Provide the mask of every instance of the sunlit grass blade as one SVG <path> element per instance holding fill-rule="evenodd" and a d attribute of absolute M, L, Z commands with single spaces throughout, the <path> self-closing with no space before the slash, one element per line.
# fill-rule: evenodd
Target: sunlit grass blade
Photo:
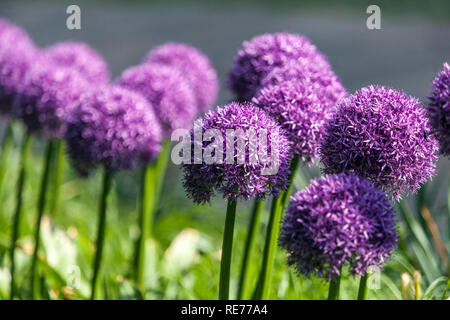
<path fill-rule="evenodd" d="M 219 300 L 228 300 L 229 298 L 230 270 L 231 266 L 232 250 L 234 230 L 234 226 L 236 213 L 236 200 L 228 200 L 226 216 L 222 247 L 222 251 L 220 271 L 219 294 Z"/>
<path fill-rule="evenodd" d="M 15 253 L 16 245 L 19 235 L 20 224 L 22 212 L 23 198 L 23 194 L 24 188 L 26 181 L 26 176 L 28 168 L 28 164 L 31 148 L 32 141 L 32 137 L 30 134 L 26 134 L 23 144 L 21 152 L 21 166 L 19 174 L 17 186 L 16 203 L 13 221 L 11 242 L 10 245 L 10 261 L 11 265 L 10 270 L 10 275 L 11 279 L 10 284 L 10 299 L 14 299 L 16 294 L 15 287 L 16 286 L 15 279 Z"/>
<path fill-rule="evenodd" d="M 98 295 L 97 289 L 101 282 L 101 276 L 100 276 L 102 264 L 102 259 L 105 236 L 106 226 L 107 205 L 111 193 L 112 185 L 112 173 L 106 168 L 104 168 L 102 186 L 102 191 L 100 199 L 98 218 L 98 226 L 96 242 L 95 250 L 96 250 L 94 261 L 93 270 L 93 274 L 91 284 L 91 300 L 96 299 Z"/>

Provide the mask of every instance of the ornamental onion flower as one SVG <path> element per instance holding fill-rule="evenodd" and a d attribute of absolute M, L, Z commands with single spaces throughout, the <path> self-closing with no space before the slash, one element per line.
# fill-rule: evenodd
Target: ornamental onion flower
<path fill-rule="evenodd" d="M 320 140 L 323 134 L 323 127 L 325 123 L 331 116 L 332 108 L 327 107 L 322 103 L 314 84 L 309 79 L 287 81 L 265 87 L 260 90 L 252 100 L 253 103 L 265 111 L 276 120 L 286 132 L 290 140 L 293 144 L 293 152 L 301 159 L 305 162 L 311 163 L 313 159 L 317 158 Z"/>
<path fill-rule="evenodd" d="M 267 140 L 268 156 L 270 157 L 272 139 L 276 139 L 278 148 L 278 159 L 274 159 L 274 163 L 268 163 L 264 164 L 260 152 L 251 153 L 250 146 L 253 142 L 242 135 L 237 135 L 237 139 L 245 142 L 245 163 L 238 163 L 238 150 L 234 149 L 234 163 L 227 163 L 226 148 L 223 148 L 223 163 L 207 164 L 204 159 L 197 159 L 194 154 L 192 164 L 183 164 L 182 168 L 184 175 L 183 184 L 189 196 L 197 203 L 209 202 L 211 198 L 217 191 L 222 193 L 224 198 L 233 200 L 240 199 L 248 199 L 255 197 L 262 199 L 269 194 L 277 195 L 286 188 L 287 177 L 289 173 L 289 162 L 291 158 L 290 144 L 284 132 L 276 122 L 262 110 L 250 103 L 242 103 L 233 102 L 223 107 L 218 107 L 216 111 L 211 111 L 206 114 L 201 121 L 196 123 L 190 135 L 195 138 L 195 131 L 200 122 L 201 124 L 200 132 L 204 134 L 207 130 L 214 129 L 220 132 L 225 141 L 227 136 L 227 130 L 241 130 L 245 135 L 253 129 L 257 133 L 264 129 L 267 133 Z M 261 172 L 263 168 L 274 164 L 278 169 L 277 174 L 265 175 Z M 205 153 L 209 143 L 198 141 L 192 141 L 192 149 L 193 153 L 196 145 Z M 257 143 L 258 150 L 262 150 L 265 145 Z M 253 158 L 253 163 L 248 159 Z"/>
<path fill-rule="evenodd" d="M 318 59 L 319 63 L 313 65 L 304 59 L 290 60 L 280 67 L 276 67 L 263 78 L 261 82 L 261 88 L 280 83 L 285 81 L 309 79 L 312 87 L 323 105 L 327 107 L 334 107 L 340 100 L 348 95 L 346 90 L 338 78 L 331 69 L 327 61 Z"/>
<path fill-rule="evenodd" d="M 395 227 L 394 211 L 384 192 L 377 188 L 367 180 L 351 174 L 342 173 L 335 175 L 330 175 L 312 180 L 309 186 L 291 197 L 282 225 L 279 243 L 288 252 L 288 264 L 295 266 L 299 273 L 306 276 L 314 275 L 330 280 L 340 276 L 342 267 L 348 267 L 349 274 L 356 275 L 364 275 L 370 266 L 381 267 L 390 256 L 396 246 L 397 238 Z"/>
<path fill-rule="evenodd" d="M 24 121 L 29 133 L 43 132 L 49 137 L 63 137 L 65 128 L 65 117 L 70 113 L 75 101 L 88 89 L 89 84 L 80 73 L 72 69 L 55 66 L 42 60 L 29 70 L 20 87 L 18 96 L 15 102 L 15 112 L 16 116 Z"/>
<path fill-rule="evenodd" d="M 131 168 L 138 161 L 146 162 L 155 158 L 160 150 L 161 130 L 152 108 L 145 98 L 139 94 L 121 87 L 105 85 L 82 96 L 75 105 L 72 112 L 67 119 L 68 125 L 65 137 L 68 145 L 68 152 L 74 166 L 81 174 L 85 175 L 92 171 L 97 165 L 102 164 L 110 171 Z"/>
<path fill-rule="evenodd" d="M 141 94 L 153 105 L 156 115 L 160 122 L 163 132 L 163 137 L 169 139 L 173 130 L 181 128 L 190 128 L 197 112 L 195 97 L 192 90 L 179 70 L 165 65 L 152 63 L 132 67 L 124 71 L 120 77 L 116 82 L 119 86 L 135 91 Z"/>
<path fill-rule="evenodd" d="M 209 58 L 197 49 L 189 45 L 180 43 L 167 43 L 154 48 L 149 52 L 144 60 L 145 63 L 159 63 L 179 69 L 186 78 L 193 90 L 197 101 L 197 106 L 200 111 L 207 111 L 213 104 L 217 98 L 219 87 L 219 82 L 217 74 Z"/>
<path fill-rule="evenodd" d="M 232 67 L 229 73 L 228 85 L 235 95 L 238 100 L 250 100 L 261 86 L 262 79 L 271 71 L 275 68 L 279 67 L 292 60 L 304 60 L 306 66 L 311 66 L 318 65 L 325 67 L 329 65 L 327 60 L 307 38 L 298 34 L 278 33 L 272 34 L 263 34 L 243 43 L 243 48 L 239 50 L 233 61 Z"/>
<path fill-rule="evenodd" d="M 325 173 L 339 173 L 343 171 L 351 170 L 358 175 L 364 177 L 386 192 L 391 194 L 394 198 L 399 199 L 406 193 L 415 191 L 432 176 L 435 171 L 438 145 L 427 120 L 424 110 L 417 99 L 409 96 L 400 91 L 378 86 L 371 86 L 361 89 L 351 96 L 341 101 L 331 120 L 325 125 L 323 142 L 320 148 L 320 156 L 323 163 Z"/>
<path fill-rule="evenodd" d="M 68 41 L 57 43 L 45 49 L 43 52 L 44 57 L 57 66 L 68 67 L 72 68 L 80 72 L 91 84 L 98 85 L 105 84 L 109 81 L 110 77 L 109 69 L 107 64 L 101 55 L 94 49 L 85 43 Z"/>
<path fill-rule="evenodd" d="M 13 102 L 16 97 L 18 89 L 22 83 L 26 73 L 32 64 L 39 57 L 39 51 L 31 40 L 26 32 L 17 26 L 4 19 L 0 19 L 0 114 L 6 115 L 11 113 Z"/>
<path fill-rule="evenodd" d="M 427 106 L 427 115 L 430 121 L 430 124 L 435 135 L 440 145 L 440 153 L 450 158 L 450 67 L 448 63 L 444 63 L 444 68 L 433 81 L 433 87 L 429 98 L 430 102 Z"/>

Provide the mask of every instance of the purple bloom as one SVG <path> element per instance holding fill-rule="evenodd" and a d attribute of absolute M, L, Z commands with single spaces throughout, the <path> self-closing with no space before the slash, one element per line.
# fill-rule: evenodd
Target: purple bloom
<path fill-rule="evenodd" d="M 430 101 L 427 107 L 427 115 L 430 121 L 430 124 L 435 135 L 440 144 L 440 150 L 441 154 L 450 157 L 450 67 L 448 63 L 444 63 L 444 68 L 434 80 L 433 83 L 433 87 L 429 98 Z"/>
<path fill-rule="evenodd" d="M 256 105 L 265 111 L 276 120 L 286 132 L 290 141 L 293 143 L 293 151 L 297 155 L 305 162 L 310 163 L 318 156 L 319 143 L 323 133 L 323 127 L 326 121 L 330 118 L 331 114 L 332 108 L 327 107 L 321 102 L 313 83 L 307 79 L 305 80 L 295 80 L 282 82 L 277 85 L 269 85 L 261 89 L 252 100 Z"/>
<path fill-rule="evenodd" d="M 20 86 L 14 110 L 17 117 L 23 120 L 29 132 L 38 132 L 42 131 L 50 137 L 60 137 L 64 135 L 66 117 L 70 113 L 75 101 L 88 89 L 89 83 L 76 71 L 68 68 L 58 67 L 51 64 L 45 64 L 46 60 L 42 60 L 31 68 L 26 75 L 22 85 Z"/>
<path fill-rule="evenodd" d="M 22 84 L 26 73 L 33 62 L 38 59 L 39 51 L 34 44 L 25 31 L 4 19 L 0 19 L 0 114 L 6 115 L 11 113 L 13 102 L 15 100 L 19 86 Z"/>
<path fill-rule="evenodd" d="M 197 129 L 198 121 L 191 132 L 191 138 L 195 138 L 196 130 L 204 134 L 212 128 L 221 134 L 222 142 L 214 140 L 213 142 L 191 141 L 192 163 L 183 163 L 182 168 L 184 173 L 183 184 L 189 196 L 197 203 L 209 202 L 216 192 L 221 192 L 226 199 L 248 199 L 254 196 L 261 199 L 268 194 L 278 195 L 280 191 L 286 189 L 291 155 L 289 142 L 280 126 L 262 110 L 250 103 L 240 104 L 235 101 L 223 107 L 218 107 L 216 111 L 210 111 L 201 120 L 202 126 Z M 219 147 L 214 154 L 216 161 L 212 163 L 206 161 L 205 154 L 214 141 Z M 271 166 L 279 169 L 273 174 L 264 174 L 262 170 Z M 267 138 L 267 145 L 258 137 L 257 140 L 250 138 L 260 134 Z M 195 153 L 196 147 L 203 152 L 203 157 L 199 158 Z M 236 130 L 235 139 L 228 136 L 230 130 Z M 272 141 L 278 152 L 278 157 L 271 157 L 277 152 L 272 146 Z M 232 150 L 227 147 L 227 143 L 235 146 Z M 264 159 L 264 152 L 266 146 L 266 154 L 269 159 Z M 232 157 L 227 157 L 227 151 Z M 240 143 L 243 147 L 239 150 Z M 238 133 L 239 128 L 242 132 Z"/>
<path fill-rule="evenodd" d="M 280 67 L 276 67 L 262 79 L 261 84 L 262 88 L 269 85 L 278 84 L 285 81 L 309 79 L 316 93 L 323 105 L 330 107 L 335 106 L 340 100 L 348 95 L 346 90 L 341 83 L 339 79 L 330 68 L 327 60 L 319 59 L 317 64 L 312 64 L 303 59 L 289 61 Z"/>
<path fill-rule="evenodd" d="M 239 100 L 250 100 L 261 86 L 262 79 L 271 71 L 275 68 L 283 65 L 290 60 L 304 60 L 307 65 L 317 65 L 325 67 L 329 65 L 327 60 L 307 38 L 298 34 L 278 33 L 272 34 L 263 34 L 243 43 L 243 48 L 239 50 L 233 61 L 233 64 L 229 74 L 228 85 Z"/>
<path fill-rule="evenodd" d="M 174 67 L 180 70 L 186 78 L 189 84 L 193 89 L 196 99 L 199 111 L 207 111 L 213 104 L 217 98 L 219 87 L 218 76 L 208 57 L 194 47 L 185 44 L 177 43 L 167 43 L 151 50 L 143 61 L 153 63 L 159 63 Z"/>
<path fill-rule="evenodd" d="M 170 138 L 172 131 L 181 128 L 190 129 L 197 111 L 194 95 L 190 87 L 179 70 L 162 64 L 151 64 L 149 63 L 132 67 L 124 71 L 116 83 L 121 86 L 140 93 L 153 105 L 155 112 L 161 123 L 164 138 Z"/>
<path fill-rule="evenodd" d="M 146 162 L 155 158 L 160 151 L 161 133 L 160 127 L 152 108 L 144 97 L 139 94 L 121 87 L 105 85 L 82 96 L 68 118 L 68 127 L 66 133 L 66 139 L 68 147 L 68 152 L 75 168 L 83 175 L 87 175 L 98 165 L 103 165 L 110 170 L 130 169 L 138 161 Z"/>
<path fill-rule="evenodd" d="M 381 267 L 395 249 L 397 241 L 395 226 L 394 212 L 385 194 L 368 181 L 357 176 L 342 173 L 337 175 L 331 175 L 312 180 L 308 187 L 291 197 L 282 225 L 279 241 L 280 245 L 288 251 L 288 264 L 296 267 L 299 273 L 306 276 L 313 275 L 330 280 L 339 275 L 342 267 L 348 267 L 351 275 L 364 275 L 370 266 Z"/>
<path fill-rule="evenodd" d="M 366 178 L 386 192 L 392 194 L 394 198 L 399 199 L 406 193 L 415 191 L 435 173 L 438 144 L 434 136 L 430 132 L 430 128 L 424 110 L 417 99 L 409 96 L 402 92 L 388 88 L 376 86 L 369 86 L 358 91 L 353 95 L 341 101 L 334 116 L 325 126 L 323 142 L 320 148 L 320 156 L 323 163 L 325 173 L 338 173 L 348 170 L 352 170 L 358 175 Z"/>
<path fill-rule="evenodd" d="M 70 67 L 75 69 L 81 73 L 89 81 L 93 84 L 98 85 L 104 84 L 108 82 L 110 78 L 109 68 L 106 62 L 98 52 L 87 44 L 80 42 L 60 42 L 45 49 L 43 53 L 47 59 L 56 65 L 64 67 Z"/>

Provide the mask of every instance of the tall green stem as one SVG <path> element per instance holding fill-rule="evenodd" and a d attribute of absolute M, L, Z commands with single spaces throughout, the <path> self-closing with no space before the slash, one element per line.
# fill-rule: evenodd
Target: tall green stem
<path fill-rule="evenodd" d="M 10 292 L 10 299 L 13 299 L 15 295 L 15 250 L 17 241 L 19 234 L 21 216 L 22 212 L 23 194 L 24 186 L 26 182 L 26 175 L 28 164 L 28 160 L 30 152 L 32 140 L 32 135 L 27 134 L 24 141 L 22 148 L 21 155 L 21 166 L 17 186 L 16 204 L 14 216 L 13 221 L 12 231 L 12 235 L 10 247 L 10 261 L 11 265 L 10 272 L 11 277 Z"/>
<path fill-rule="evenodd" d="M 11 153 L 13 142 L 13 134 L 11 124 L 12 123 L 8 122 L 5 132 L 4 138 L 2 144 L 1 158 L 0 167 L 0 195 L 2 194 L 3 186 L 3 182 L 5 177 L 8 164 L 9 163 L 7 163 Z"/>
<path fill-rule="evenodd" d="M 234 229 L 235 218 L 236 212 L 236 200 L 228 200 L 226 216 L 224 233 L 222 247 L 222 252 L 220 272 L 219 293 L 219 300 L 229 300 L 229 295 L 230 271 L 231 265 L 232 249 Z"/>
<path fill-rule="evenodd" d="M 56 141 L 52 140 L 47 142 L 46 151 L 46 156 L 44 162 L 44 166 L 41 178 L 39 193 L 38 197 L 38 209 L 36 222 L 35 227 L 36 227 L 34 235 L 34 248 L 31 265 L 31 271 L 30 286 L 33 300 L 38 296 L 38 284 L 36 280 L 37 264 L 40 239 L 41 222 L 45 207 L 47 190 L 50 172 L 50 167 L 54 149 Z"/>
<path fill-rule="evenodd" d="M 281 207 L 280 205 L 281 201 L 281 197 L 274 197 L 272 201 L 271 210 L 267 230 L 264 251 L 263 256 L 262 267 L 258 283 L 256 299 L 267 299 L 268 294 L 270 290 L 272 272 L 275 252 L 281 217 Z"/>
<path fill-rule="evenodd" d="M 360 279 L 360 281 L 358 293 L 357 300 L 367 300 L 368 294 L 368 290 L 367 283 L 370 276 L 370 274 L 369 273 L 365 273 Z"/>
<path fill-rule="evenodd" d="M 253 250 L 255 241 L 257 236 L 257 229 L 259 226 L 260 218 L 262 209 L 264 205 L 264 201 L 255 199 L 252 209 L 251 216 L 248 228 L 247 235 L 241 267 L 241 271 L 238 288 L 238 294 L 237 299 L 247 299 L 248 290 L 249 282 L 249 273 L 250 269 L 249 264 Z"/>
<path fill-rule="evenodd" d="M 340 273 L 338 277 L 330 281 L 328 297 L 328 300 L 339 300 L 340 286 L 341 275 Z"/>
<path fill-rule="evenodd" d="M 259 278 L 258 285 L 255 292 L 254 297 L 258 299 L 267 299 L 270 290 L 272 273 L 274 262 L 275 254 L 282 215 L 287 204 L 293 188 L 293 182 L 299 163 L 299 158 L 296 154 L 292 160 L 290 168 L 291 172 L 288 178 L 288 189 L 277 198 L 273 198 L 270 215 L 265 244 L 262 269 Z"/>
<path fill-rule="evenodd" d="M 111 191 L 112 183 L 112 173 L 106 168 L 104 168 L 102 187 L 102 191 L 100 200 L 99 211 L 99 217 L 96 244 L 96 250 L 93 268 L 93 275 L 91 283 L 91 300 L 96 299 L 98 295 L 97 288 L 100 284 L 100 275 L 102 258 L 106 226 L 106 221 L 107 205 Z"/>
<path fill-rule="evenodd" d="M 156 186 L 156 179 L 155 164 L 146 164 L 143 169 L 141 177 L 140 204 L 140 214 L 139 221 L 140 233 L 137 246 L 135 281 L 143 296 L 145 296 L 145 275 L 146 245 L 146 241 L 151 234 L 152 230 L 152 225 L 154 210 Z"/>
<path fill-rule="evenodd" d="M 54 171 L 52 191 L 53 196 L 51 202 L 50 215 L 54 217 L 59 213 L 60 195 L 61 184 L 62 184 L 64 178 L 65 162 L 64 145 L 64 141 L 60 139 L 55 141 L 55 150 L 53 158 L 54 164 Z"/>

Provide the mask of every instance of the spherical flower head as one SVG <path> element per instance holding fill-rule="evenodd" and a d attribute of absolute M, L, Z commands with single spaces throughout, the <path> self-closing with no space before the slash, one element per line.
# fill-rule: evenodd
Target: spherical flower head
<path fill-rule="evenodd" d="M 197 112 L 195 98 L 192 90 L 179 70 L 162 64 L 149 63 L 132 67 L 124 71 L 120 77 L 116 82 L 118 85 L 140 93 L 153 105 L 156 114 L 161 124 L 164 138 L 169 139 L 173 130 L 183 128 L 187 129 L 191 128 L 194 118 Z"/>
<path fill-rule="evenodd" d="M 325 126 L 323 142 L 320 148 L 320 158 L 324 165 L 324 173 L 338 173 L 348 170 L 352 170 L 358 175 L 366 178 L 386 192 L 391 194 L 394 198 L 399 199 L 406 193 L 415 191 L 435 173 L 438 144 L 431 131 L 424 109 L 416 98 L 411 97 L 400 91 L 378 86 L 371 86 L 361 89 L 351 96 L 342 100 L 332 118 Z"/>
<path fill-rule="evenodd" d="M 194 92 L 197 102 L 197 106 L 200 111 L 207 111 L 213 105 L 217 98 L 219 87 L 219 82 L 217 73 L 208 57 L 197 49 L 186 44 L 178 43 L 167 43 L 151 50 L 143 61 L 151 63 L 159 63 L 174 67 L 180 70 L 187 80 Z"/>
<path fill-rule="evenodd" d="M 427 107 L 427 113 L 433 132 L 438 140 L 440 145 L 440 152 L 445 156 L 450 157 L 450 67 L 448 63 L 444 63 L 444 68 L 434 80 L 433 83 L 433 87 L 429 99 L 429 103 Z"/>
<path fill-rule="evenodd" d="M 252 100 L 253 103 L 265 111 L 279 123 L 286 132 L 289 139 L 293 145 L 293 152 L 301 158 L 305 163 L 310 163 L 317 157 L 324 124 L 330 118 L 332 109 L 324 106 L 315 91 L 313 82 L 306 80 L 292 80 L 279 83 L 276 85 L 269 85 L 261 89 Z"/>
<path fill-rule="evenodd" d="M 89 83 L 76 71 L 68 68 L 58 67 L 51 64 L 47 64 L 42 60 L 31 68 L 26 75 L 18 93 L 14 108 L 15 114 L 18 118 L 22 119 L 30 133 L 42 132 L 49 137 L 62 137 L 66 126 L 65 119 L 72 109 L 75 101 L 89 88 Z"/>
<path fill-rule="evenodd" d="M 394 211 L 384 192 L 365 179 L 352 175 L 343 173 L 336 175 L 331 175 L 312 180 L 309 186 L 305 189 L 292 196 L 283 220 L 278 243 L 288 252 L 288 264 L 295 266 L 299 273 L 306 276 L 314 275 L 328 280 L 336 278 L 341 272 L 341 268 L 348 267 L 349 273 L 353 275 L 364 275 L 370 267 L 381 267 L 395 249 L 397 241 L 395 226 Z"/>
<path fill-rule="evenodd" d="M 5 115 L 11 115 L 13 102 L 16 98 L 18 90 L 24 79 L 25 75 L 32 63 L 38 59 L 39 51 L 34 44 L 25 31 L 4 19 L 0 19 L 0 114 Z"/>
<path fill-rule="evenodd" d="M 85 43 L 67 41 L 69 42 L 61 42 L 44 49 L 43 56 L 56 65 L 60 66 L 73 68 L 80 72 L 92 85 L 99 85 L 106 84 L 110 78 L 110 72 L 107 64 L 101 55 L 94 49 Z"/>
<path fill-rule="evenodd" d="M 144 97 L 139 94 L 117 86 L 106 85 L 81 96 L 68 118 L 68 125 L 65 136 L 67 142 L 69 155 L 74 166 L 82 175 L 87 175 L 99 165 L 104 165 L 108 170 L 113 171 L 132 168 L 138 162 L 150 161 L 156 157 L 160 150 L 161 130 L 151 106 Z"/>
<path fill-rule="evenodd" d="M 271 71 L 276 67 L 280 67 L 290 60 L 295 60 L 304 59 L 312 64 L 328 65 L 327 60 L 307 38 L 298 34 L 278 33 L 272 34 L 263 34 L 243 43 L 243 48 L 239 50 L 233 61 L 232 67 L 229 73 L 228 85 L 235 95 L 238 100 L 250 100 L 261 86 L 261 80 Z"/>
<path fill-rule="evenodd" d="M 37 50 L 33 42 L 25 30 L 7 20 L 7 19 L 0 18 L 0 53 L 4 50 L 8 50 L 12 49 L 16 51 L 22 51 Z"/>
<path fill-rule="evenodd" d="M 346 90 L 339 79 L 331 69 L 327 61 L 323 59 L 316 59 L 319 63 L 311 63 L 305 59 L 290 60 L 280 67 L 276 67 L 263 78 L 261 82 L 261 88 L 271 85 L 278 84 L 285 81 L 298 80 L 310 80 L 314 90 L 324 106 L 332 107 L 336 105 L 340 100 L 348 95 Z"/>
<path fill-rule="evenodd" d="M 267 194 L 279 195 L 280 191 L 286 189 L 289 170 L 289 164 L 292 157 L 290 149 L 290 144 L 281 127 L 268 115 L 264 111 L 250 103 L 239 104 L 235 101 L 223 107 L 218 107 L 216 111 L 210 111 L 200 120 L 196 122 L 190 133 L 190 148 L 192 157 L 190 163 L 183 163 L 182 168 L 184 175 L 183 184 L 189 196 L 197 203 L 209 202 L 216 192 L 221 192 L 224 198 L 230 200 L 256 198 L 263 199 Z M 214 154 L 213 162 L 207 159 L 208 154 Z M 216 143 L 217 149 L 211 152 L 211 147 Z M 198 132 L 203 139 L 197 139 Z M 212 132 L 214 139 L 207 135 Z M 274 168 L 269 172 L 263 169 Z M 195 150 L 201 150 L 198 155 Z M 216 134 L 220 135 L 220 138 L 216 138 Z"/>

